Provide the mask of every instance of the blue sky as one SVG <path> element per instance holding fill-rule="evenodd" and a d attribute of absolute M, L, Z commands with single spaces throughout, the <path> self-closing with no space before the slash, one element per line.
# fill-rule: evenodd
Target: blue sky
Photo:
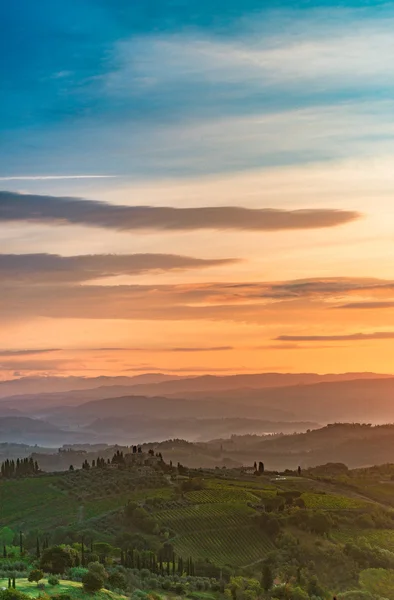
<path fill-rule="evenodd" d="M 365 2 L 292 2 L 222 1 L 210 2 L 185 1 L 67 0 L 32 2 L 20 0 L 2 5 L 2 79 L 0 125 L 0 176 L 54 174 L 106 174 L 145 179 L 163 176 L 187 176 L 350 157 L 385 150 L 391 143 L 391 132 L 385 130 L 393 110 L 394 43 L 391 38 L 394 21 L 393 3 Z M 344 134 L 333 127 L 333 121 L 347 123 Z M 301 125 L 304 133 L 294 141 L 293 128 Z M 274 113 L 276 120 L 265 127 L 261 120 Z M 293 135 L 293 143 L 285 143 L 285 138 Z"/>

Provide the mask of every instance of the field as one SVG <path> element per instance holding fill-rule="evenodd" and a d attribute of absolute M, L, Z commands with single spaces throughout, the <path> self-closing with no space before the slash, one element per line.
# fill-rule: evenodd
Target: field
<path fill-rule="evenodd" d="M 256 513 L 247 503 L 259 503 L 258 497 L 241 488 L 227 488 L 213 489 L 201 490 L 187 493 L 186 497 L 191 504 L 185 507 L 159 511 L 154 514 L 160 523 L 170 528 L 173 533 L 171 540 L 177 553 L 183 556 L 190 556 L 195 559 L 208 559 L 218 565 L 232 565 L 243 566 L 262 559 L 273 547 L 273 543 L 264 532 L 257 530 L 252 520 Z"/>
<path fill-rule="evenodd" d="M 55 586 L 48 585 L 47 580 L 43 579 L 42 581 L 45 585 L 45 590 L 42 590 L 38 588 L 36 583 L 31 583 L 26 578 L 16 579 L 16 589 L 34 598 L 38 597 L 44 592 L 49 595 L 68 593 L 73 599 L 77 600 L 89 598 L 93 598 L 96 600 L 120 600 L 126 597 L 107 590 L 102 590 L 94 595 L 90 595 L 84 592 L 81 584 L 73 581 L 61 580 L 59 585 Z M 4 579 L 0 581 L 0 588 L 8 588 L 8 580 Z"/>
<path fill-rule="evenodd" d="M 268 553 L 274 549 L 273 543 L 266 535 L 250 525 L 226 529 L 202 530 L 175 538 L 173 542 L 176 551 L 181 555 L 190 556 L 194 559 L 208 559 L 220 566 L 227 565 L 242 567 L 262 560 Z"/>
<path fill-rule="evenodd" d="M 45 475 L 35 478 L 2 481 L 0 491 L 0 526 L 7 526 L 13 528 L 32 528 L 42 526 L 44 509 L 46 526 L 66 526 L 74 524 L 81 524 L 88 520 L 118 509 L 122 507 L 131 499 L 138 501 L 145 498 L 148 494 L 147 489 L 136 483 L 136 479 L 126 472 L 121 472 L 119 479 L 111 471 L 109 475 L 94 471 L 86 473 L 80 471 L 73 473 L 67 473 L 63 475 Z M 169 487 L 159 487 L 154 488 L 154 496 L 165 499 L 173 496 L 173 490 Z M 163 485 L 168 482 L 159 479 L 159 484 Z"/>
<path fill-rule="evenodd" d="M 300 497 L 304 500 L 306 508 L 318 510 L 335 510 L 360 509 L 364 507 L 367 503 L 361 500 L 340 495 L 328 494 L 321 493 L 321 494 L 306 492 Z"/>
<path fill-rule="evenodd" d="M 394 530 L 390 529 L 365 529 L 361 530 L 357 530 L 339 531 L 332 534 L 333 538 L 342 543 L 352 542 L 360 545 L 367 544 L 394 552 Z"/>
<path fill-rule="evenodd" d="M 378 569 L 368 569 L 361 572 L 360 577 L 360 583 L 363 588 L 372 594 L 375 598 L 379 597 L 385 600 L 394 600 L 394 570 Z"/>

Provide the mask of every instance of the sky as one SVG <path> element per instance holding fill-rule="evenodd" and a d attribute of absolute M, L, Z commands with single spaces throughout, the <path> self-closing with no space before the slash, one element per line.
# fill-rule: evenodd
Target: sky
<path fill-rule="evenodd" d="M 55 375 L 131 375 L 153 371 L 185 375 L 212 373 L 394 371 L 394 2 L 347 0 L 270 1 L 244 0 L 45 0 L 0 0 L 0 77 L 0 379 Z"/>

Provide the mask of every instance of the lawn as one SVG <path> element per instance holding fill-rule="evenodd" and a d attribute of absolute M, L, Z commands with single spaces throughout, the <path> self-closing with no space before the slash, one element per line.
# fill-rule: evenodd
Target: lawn
<path fill-rule="evenodd" d="M 36 598 L 44 592 L 49 595 L 60 594 L 68 594 L 77 600 L 81 599 L 85 599 L 93 596 L 83 591 L 82 585 L 81 583 L 67 580 L 61 580 L 59 585 L 55 586 L 48 585 L 47 580 L 43 579 L 41 583 L 45 584 L 45 590 L 40 590 L 35 582 L 29 582 L 26 578 L 16 579 L 16 589 L 34 598 Z M 125 598 L 125 597 L 104 589 L 94 595 L 94 598 L 98 600 L 120 600 Z M 0 582 L 0 587 L 7 588 L 8 586 L 8 579 L 2 579 Z"/>

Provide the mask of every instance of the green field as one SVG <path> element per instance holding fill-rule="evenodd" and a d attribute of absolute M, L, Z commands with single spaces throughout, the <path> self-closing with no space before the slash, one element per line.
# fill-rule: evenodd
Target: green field
<path fill-rule="evenodd" d="M 223 529 L 203 530 L 177 537 L 173 542 L 175 549 L 179 555 L 190 556 L 194 559 L 208 559 L 219 565 L 229 565 L 242 567 L 254 562 L 262 560 L 274 547 L 273 542 L 264 534 L 251 525 Z"/>
<path fill-rule="evenodd" d="M 380 598 L 383 600 L 394 600 L 394 570 L 378 569 L 368 569 L 361 572 L 360 577 L 360 585 L 374 596 L 374 598 Z"/>
<path fill-rule="evenodd" d="M 365 529 L 361 530 L 336 531 L 332 534 L 333 538 L 343 543 L 351 542 L 359 545 L 368 544 L 394 552 L 394 530 L 390 529 Z"/>
<path fill-rule="evenodd" d="M 320 493 L 322 494 L 307 492 L 302 494 L 301 498 L 305 501 L 305 505 L 308 509 L 325 510 L 357 509 L 363 508 L 367 503 L 365 501 L 340 495 L 328 494 Z"/>
<path fill-rule="evenodd" d="M 186 495 L 187 499 L 194 503 L 248 503 L 246 502 L 255 503 L 259 501 L 258 496 L 245 489 L 228 487 L 223 486 L 222 488 L 212 489 L 207 489 L 189 492 Z"/>
<path fill-rule="evenodd" d="M 88 594 L 83 590 L 81 583 L 67 580 L 61 580 L 58 586 L 52 586 L 48 585 L 47 580 L 43 579 L 41 583 L 45 583 L 45 589 L 43 590 L 38 588 L 36 583 L 31 583 L 26 578 L 16 579 L 16 589 L 34 598 L 38 597 L 44 593 L 50 595 L 66 593 L 68 594 L 77 600 L 82 599 L 86 600 L 86 598 L 93 597 L 97 600 L 120 600 L 126 597 L 104 589 L 94 595 Z M 0 581 L 0 588 L 8 588 L 8 580 L 4 579 Z"/>

